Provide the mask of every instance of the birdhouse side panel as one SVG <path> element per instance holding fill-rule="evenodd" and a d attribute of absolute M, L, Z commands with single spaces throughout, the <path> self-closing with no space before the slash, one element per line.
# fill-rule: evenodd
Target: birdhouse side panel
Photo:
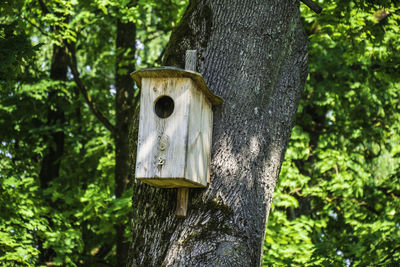
<path fill-rule="evenodd" d="M 203 144 L 204 154 L 206 158 L 207 162 L 206 163 L 206 173 L 207 183 L 210 183 L 210 173 L 212 142 L 212 138 L 213 120 L 213 116 L 212 105 L 210 101 L 209 102 L 207 97 L 205 100 L 207 106 L 205 114 L 203 117 L 203 121 L 202 121 L 204 129 L 208 129 L 204 131 L 207 133 L 204 136 Z"/>
<path fill-rule="evenodd" d="M 161 184 L 163 179 L 173 179 L 177 187 L 179 187 L 179 179 L 184 179 L 186 158 L 186 149 L 188 137 L 189 97 L 190 78 L 143 78 L 142 83 L 141 102 L 139 128 L 139 137 L 136 170 L 136 177 L 140 179 L 154 179 L 153 185 L 163 187 L 172 187 Z M 170 114 L 171 105 L 163 100 L 171 98 L 173 102 L 172 114 Z M 151 181 L 144 181 L 151 184 Z M 156 106 L 160 103 L 160 107 Z"/>
<path fill-rule="evenodd" d="M 212 116 L 211 104 L 205 95 L 201 91 L 194 87 L 190 92 L 191 100 L 191 105 L 189 119 L 189 128 L 187 152 L 187 162 L 186 173 L 185 175 L 188 179 L 200 184 L 205 187 L 209 181 L 209 167 L 211 147 Z"/>

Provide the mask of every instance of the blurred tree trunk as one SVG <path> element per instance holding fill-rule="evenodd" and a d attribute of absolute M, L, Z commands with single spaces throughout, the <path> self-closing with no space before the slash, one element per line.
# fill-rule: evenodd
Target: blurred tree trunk
<path fill-rule="evenodd" d="M 48 187 L 48 183 L 59 175 L 60 163 L 64 148 L 64 133 L 62 129 L 51 129 L 51 127 L 61 127 L 65 122 L 65 117 L 62 105 L 63 99 L 58 95 L 57 88 L 53 88 L 49 93 L 48 98 L 49 107 L 48 108 L 46 127 L 50 127 L 51 134 L 45 138 L 48 143 L 48 147 L 42 161 L 40 175 L 39 175 L 41 187 L 46 188 Z M 66 81 L 67 77 L 67 56 L 63 47 L 54 45 L 50 73 L 50 79 L 57 81 Z"/>
<path fill-rule="evenodd" d="M 59 176 L 60 164 L 64 151 L 64 133 L 63 126 L 65 122 L 65 116 L 62 104 L 64 101 L 63 97 L 59 95 L 58 88 L 52 88 L 48 95 L 48 109 L 46 126 L 50 129 L 48 134 L 44 138 L 45 142 L 47 142 L 47 148 L 42 160 L 39 177 L 41 189 L 45 189 L 48 188 L 50 182 Z M 50 78 L 54 81 L 67 81 L 67 56 L 64 48 L 54 44 L 50 72 Z M 40 258 L 40 262 L 43 263 L 50 261 L 53 255 L 52 249 L 47 249 L 43 248 L 41 239 L 39 242 Z"/>
<path fill-rule="evenodd" d="M 190 189 L 190 202 L 186 219 L 179 219 L 175 216 L 176 202 L 176 189 L 157 189 L 141 183 L 135 183 L 133 201 L 133 236 L 129 254 L 129 266 L 260 266 L 266 224 L 274 190 L 293 124 L 294 117 L 306 78 L 307 40 L 300 21 L 299 2 L 295 0 L 279 1 L 248 0 L 244 1 L 234 0 L 229 2 L 218 0 L 195 0 L 190 2 L 179 25 L 172 34 L 165 55 L 165 65 L 184 66 L 185 50 L 196 49 L 198 54 L 197 69 L 204 77 L 209 88 L 224 99 L 224 104 L 214 108 L 213 140 L 211 170 L 211 184 L 205 189 Z M 131 147 L 134 148 L 136 140 L 131 140 Z"/>
<path fill-rule="evenodd" d="M 130 22 L 124 23 L 118 20 L 117 25 L 116 50 L 117 54 L 115 79 L 116 95 L 116 115 L 115 138 L 115 155 L 116 159 L 115 170 L 115 194 L 117 198 L 121 197 L 126 189 L 129 182 L 130 169 L 129 150 L 129 137 L 128 139 L 130 121 L 132 114 L 133 107 L 136 105 L 133 101 L 133 81 L 128 74 L 134 71 L 134 59 L 136 43 L 136 27 L 134 23 Z M 117 266 L 125 266 L 129 242 L 124 238 L 124 234 L 126 225 L 122 224 L 116 224 L 116 252 Z"/>

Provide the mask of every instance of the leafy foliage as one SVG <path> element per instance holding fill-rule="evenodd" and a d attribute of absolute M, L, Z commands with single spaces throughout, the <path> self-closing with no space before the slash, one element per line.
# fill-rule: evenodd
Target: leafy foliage
<path fill-rule="evenodd" d="M 131 200 L 132 190 L 126 190 L 121 197 L 116 198 L 114 177 L 115 155 L 114 138 L 93 114 L 77 86 L 69 68 L 66 80 L 51 79 L 52 67 L 60 66 L 61 62 L 53 62 L 56 47 L 65 48 L 66 43 L 75 49 L 77 66 L 81 79 L 99 110 L 113 123 L 115 115 L 115 89 L 116 51 L 115 44 L 117 20 L 135 22 L 139 47 L 136 56 L 138 62 L 144 67 L 154 63 L 167 41 L 168 35 L 184 8 L 186 1 L 168 0 L 154 2 L 144 1 L 58 1 L 7 0 L 0 3 L 0 78 L 0 254 L 1 266 L 41 266 L 45 265 L 68 266 L 105 266 L 116 265 L 116 224 L 130 225 Z M 45 154 L 57 145 L 53 138 L 54 134 L 60 132 L 64 134 L 62 158 L 52 160 L 60 162 L 59 174 L 45 187 L 39 182 Z M 61 111 L 65 119 L 49 123 L 48 113 Z M 125 240 L 130 238 L 129 227 L 126 227 Z M 136 62 L 118 62 L 124 65 Z"/>
<path fill-rule="evenodd" d="M 302 10 L 305 27 L 310 37 L 309 79 L 297 115 L 297 120 L 282 168 L 280 179 L 275 195 L 265 241 L 264 265 L 361 266 L 397 266 L 400 262 L 399 171 L 400 156 L 399 152 L 400 62 L 399 16 L 396 4 L 389 1 L 323 1 L 324 12 L 318 16 L 306 9 Z"/>

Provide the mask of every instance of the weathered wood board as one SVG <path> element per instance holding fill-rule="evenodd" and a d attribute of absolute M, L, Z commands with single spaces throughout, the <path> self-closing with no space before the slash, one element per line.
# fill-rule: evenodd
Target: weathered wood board
<path fill-rule="evenodd" d="M 191 104 L 189 116 L 189 130 L 187 148 L 187 160 L 185 172 L 185 177 L 190 177 L 192 180 L 202 184 L 207 184 L 209 181 L 209 169 L 211 149 L 212 118 L 212 108 L 211 104 L 205 96 L 198 90 L 191 90 L 190 97 L 191 95 Z"/>

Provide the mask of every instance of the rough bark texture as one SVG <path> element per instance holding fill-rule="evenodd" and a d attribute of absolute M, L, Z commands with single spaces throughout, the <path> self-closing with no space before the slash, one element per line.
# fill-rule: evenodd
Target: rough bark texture
<path fill-rule="evenodd" d="M 115 194 L 117 198 L 121 197 L 123 193 L 126 189 L 130 179 L 129 138 L 129 127 L 133 108 L 136 104 L 133 103 L 133 82 L 128 74 L 134 71 L 134 59 L 136 40 L 136 28 L 135 24 L 131 22 L 123 23 L 118 19 L 117 26 L 116 48 L 117 54 L 115 83 L 116 91 L 116 123 L 114 137 L 115 135 L 115 145 L 116 149 L 115 154 L 116 158 L 115 173 Z M 116 230 L 116 240 L 117 266 L 125 266 L 129 244 L 124 237 L 125 228 L 125 224 L 119 224 L 115 226 Z"/>
<path fill-rule="evenodd" d="M 129 266 L 260 266 L 265 229 L 273 193 L 293 124 L 294 117 L 306 77 L 307 41 L 301 25 L 298 0 L 275 1 L 257 0 L 233 0 L 228 2 L 221 0 L 206 0 L 202 1 L 191 1 L 178 27 L 173 33 L 166 51 L 165 65 L 184 66 L 185 50 L 196 49 L 198 53 L 197 70 L 203 74 L 207 84 L 213 92 L 224 98 L 224 104 L 214 109 L 214 119 L 211 176 L 211 183 L 207 189 L 190 189 L 190 202 L 186 219 L 179 219 L 175 217 L 176 199 L 176 190 L 157 189 L 141 183 L 134 184 L 133 209 L 133 237 L 129 255 Z"/>

